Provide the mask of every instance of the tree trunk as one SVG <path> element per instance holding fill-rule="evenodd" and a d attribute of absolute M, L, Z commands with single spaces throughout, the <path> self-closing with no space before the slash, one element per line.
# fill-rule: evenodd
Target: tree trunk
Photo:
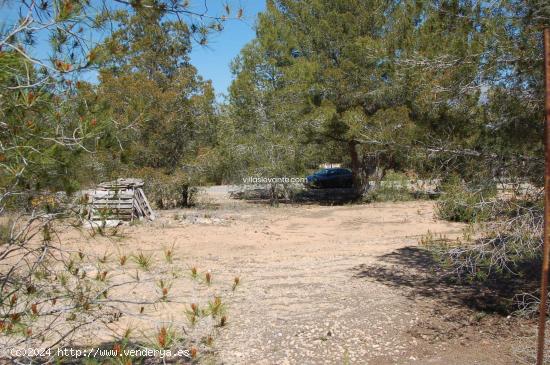
<path fill-rule="evenodd" d="M 357 141 L 349 141 L 348 144 L 351 161 L 352 176 L 353 184 L 354 189 L 359 193 L 363 193 L 363 182 L 361 176 L 361 164 L 359 160 L 359 156 L 357 150 Z"/>
<path fill-rule="evenodd" d="M 278 199 L 277 184 L 275 183 L 271 183 L 270 186 L 270 205 L 273 206 L 278 206 Z"/>
<path fill-rule="evenodd" d="M 182 186 L 181 189 L 181 202 L 180 207 L 188 207 L 189 205 L 189 186 Z"/>

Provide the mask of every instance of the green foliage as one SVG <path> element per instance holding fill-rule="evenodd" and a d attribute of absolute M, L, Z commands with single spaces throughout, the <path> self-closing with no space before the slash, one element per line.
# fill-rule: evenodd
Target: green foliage
<path fill-rule="evenodd" d="M 496 186 L 480 186 L 475 189 L 465 184 L 459 177 L 455 176 L 442 186 L 443 193 L 437 204 L 436 214 L 441 219 L 458 222 L 472 223 L 485 221 L 493 217 L 490 212 L 491 204 L 490 199 L 494 198 L 496 194 Z"/>
<path fill-rule="evenodd" d="M 412 191 L 409 177 L 402 173 L 398 173 L 390 170 L 379 184 L 368 191 L 363 198 L 364 201 L 368 203 L 377 202 L 384 202 L 389 201 L 393 202 L 402 201 L 408 201 L 417 199 L 420 195 L 416 194 Z"/>
<path fill-rule="evenodd" d="M 442 267 L 452 271 L 460 277 L 478 281 L 493 280 L 525 280 L 530 282 L 523 285 L 529 285 L 536 282 L 534 276 L 538 276 L 536 268 L 540 266 L 542 239 L 543 208 L 541 204 L 528 199 L 511 201 L 503 200 L 496 200 L 488 202 L 484 214 L 491 217 L 491 221 L 468 226 L 463 232 L 462 236 L 457 239 L 451 240 L 442 236 L 435 236 L 429 232 L 421 240 L 421 244 L 429 250 Z M 511 288 L 511 291 L 519 290 L 523 292 L 528 289 L 524 288 Z"/>
<path fill-rule="evenodd" d="M 280 85 L 293 85 L 294 81 L 280 79 L 279 73 L 264 53 L 259 43 L 253 42 L 243 49 L 240 56 L 233 62 L 232 68 L 236 78 L 230 89 L 228 106 L 223 109 L 223 115 L 218 125 L 219 129 L 215 152 L 217 167 L 226 181 L 242 182 L 242 178 L 249 176 L 260 176 L 268 178 L 300 176 L 305 172 L 305 166 L 311 159 L 311 148 L 305 144 L 300 131 L 300 125 L 295 122 L 299 115 L 293 107 L 295 90 L 282 89 Z"/>
<path fill-rule="evenodd" d="M 32 71 L 33 66 L 20 54 L 16 52 L 4 51 L 0 51 L 0 84 L 12 84 L 17 82 L 17 78 L 23 74 L 26 69 Z"/>
<path fill-rule="evenodd" d="M 152 256 L 150 255 L 145 254 L 141 252 L 137 255 L 133 256 L 133 259 L 136 264 L 141 268 L 146 271 L 149 271 L 151 268 L 152 260 Z"/>
<path fill-rule="evenodd" d="M 331 0 L 274 0 L 268 2 L 266 12 L 260 15 L 257 27 L 257 38 L 244 48 L 234 64 L 235 80 L 231 87 L 227 116 L 236 125 L 235 134 L 245 140 L 228 146 L 232 156 L 261 141 L 266 133 L 255 134 L 267 127 L 269 144 L 278 145 L 283 139 L 303 157 L 297 160 L 270 150 L 266 163 L 259 157 L 239 167 L 245 170 L 255 162 L 262 166 L 277 161 L 285 169 L 284 161 L 296 163 L 302 169 L 327 161 L 340 162 L 353 168 L 355 178 L 362 177 L 362 184 L 387 169 L 412 169 L 424 176 L 457 174 L 469 181 L 491 179 L 496 173 L 514 179 L 528 179 L 537 185 L 541 185 L 542 159 L 541 127 L 542 103 L 542 51 L 539 31 L 526 24 L 541 22 L 539 16 L 547 11 L 539 3 L 498 1 L 487 6 L 476 6 L 471 2 L 444 1 L 437 3 Z M 228 163 L 242 160 L 235 156 Z"/>
<path fill-rule="evenodd" d="M 195 197 L 197 192 L 197 188 L 192 186 L 188 175 L 180 171 L 176 171 L 172 173 L 165 173 L 162 169 L 143 168 L 138 170 L 133 170 L 132 175 L 143 179 L 145 184 L 144 188 L 146 195 L 152 204 L 158 209 L 171 209 L 191 206 L 195 204 Z"/>
<path fill-rule="evenodd" d="M 4 146 L 0 151 L 2 166 L 0 173 L 0 182 L 3 187 L 11 187 L 29 192 L 45 189 L 62 190 L 70 194 L 79 189 L 78 163 L 85 149 L 94 150 L 94 138 L 101 133 L 103 121 L 97 121 L 92 111 L 79 108 L 78 102 L 72 88 L 64 88 L 64 96 L 55 96 L 47 90 L 38 88 L 11 90 L 7 88 L 17 86 L 16 82 L 3 85 L 2 101 L 0 105 L 0 115 L 3 126 L 0 130 L 0 140 Z"/>
<path fill-rule="evenodd" d="M 230 89 L 230 116 L 240 128 L 238 132 L 253 143 L 260 144 L 254 156 L 259 165 L 270 166 L 270 170 L 289 169 L 288 165 L 296 166 L 293 171 L 303 171 L 326 161 L 343 162 L 352 167 L 355 176 L 371 174 L 367 169 L 371 163 L 364 158 L 383 144 L 387 160 L 397 160 L 396 141 L 409 141 L 413 125 L 409 121 L 409 109 L 399 102 L 399 85 L 387 83 L 392 70 L 384 60 L 391 56 L 385 50 L 392 41 L 388 36 L 393 26 L 387 19 L 393 11 L 386 3 L 353 1 L 269 1 L 266 12 L 260 16 L 257 28 L 258 38 L 245 47 L 234 64 L 235 80 Z M 275 147 L 286 148 L 286 153 L 282 153 Z"/>
<path fill-rule="evenodd" d="M 110 152 L 98 161 L 116 171 L 122 166 L 161 169 L 169 174 L 187 166 L 193 166 L 203 147 L 212 144 L 213 129 L 216 119 L 213 106 L 215 94 L 210 83 L 202 79 L 189 61 L 192 32 L 181 22 L 165 18 L 163 12 L 148 11 L 144 8 L 131 12 L 120 12 L 115 19 L 120 28 L 114 32 L 96 49 L 100 83 L 95 93 L 90 96 L 111 120 L 116 122 L 118 128 L 102 141 L 104 148 Z"/>

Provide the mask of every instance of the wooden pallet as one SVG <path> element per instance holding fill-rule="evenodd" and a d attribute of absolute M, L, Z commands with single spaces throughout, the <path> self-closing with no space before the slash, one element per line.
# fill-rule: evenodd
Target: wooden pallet
<path fill-rule="evenodd" d="M 92 221 L 103 220 L 111 220 L 115 219 L 127 221 L 132 221 L 135 219 L 144 219 L 155 220 L 155 215 L 142 189 L 143 183 L 141 180 L 133 179 L 119 179 L 115 181 L 100 184 L 97 189 L 90 192 L 88 202 L 90 207 L 89 212 L 89 217 Z"/>

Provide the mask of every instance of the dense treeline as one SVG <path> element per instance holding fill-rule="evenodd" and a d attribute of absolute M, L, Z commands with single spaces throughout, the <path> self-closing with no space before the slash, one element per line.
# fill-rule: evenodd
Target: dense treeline
<path fill-rule="evenodd" d="M 270 154 L 271 162 L 296 165 L 305 169 L 323 161 L 343 162 L 354 170 L 357 185 L 364 186 L 369 179 L 382 176 L 387 169 L 411 169 L 427 176 L 457 174 L 471 181 L 483 182 L 494 177 L 518 177 L 541 185 L 543 109 L 542 38 L 541 25 L 548 24 L 548 7 L 541 2 L 519 1 L 500 1 L 489 4 L 475 1 L 399 1 L 313 1 L 268 1 L 266 12 L 260 16 L 257 27 L 257 38 L 244 49 L 234 65 L 235 80 L 231 88 L 227 113 L 230 127 L 250 149 L 286 148 L 287 154 Z M 257 169 L 265 165 L 264 159 L 257 159 Z"/>
<path fill-rule="evenodd" d="M 68 119 L 65 131 L 79 130 L 78 144 L 92 143 L 85 148 L 93 155 L 75 147 L 67 158 L 53 158 L 50 154 L 68 154 L 62 143 L 56 145 L 24 171 L 29 172 L 28 182 L 20 173 L 17 185 L 72 191 L 98 181 L 130 174 L 161 179 L 172 177 L 175 184 L 239 181 L 244 175 L 299 176 L 323 162 L 341 162 L 353 169 L 357 188 L 364 191 L 370 180 L 380 180 L 387 170 L 410 170 L 427 177 L 444 177 L 456 174 L 472 182 L 486 182 L 498 178 L 518 178 L 541 185 L 542 160 L 543 94 L 541 26 L 548 23 L 548 7 L 541 1 L 501 1 L 488 4 L 475 1 L 420 2 L 416 1 L 268 1 L 266 10 L 257 21 L 257 37 L 244 48 L 231 67 L 235 77 L 226 103 L 217 107 L 212 86 L 198 75 L 188 57 L 194 40 L 205 44 L 207 31 L 221 29 L 221 22 L 201 26 L 176 20 L 166 8 L 128 7 L 101 13 L 94 25 L 108 24 L 109 32 L 102 42 L 86 52 L 77 66 L 75 52 L 66 36 L 56 39 L 58 51 L 67 51 L 54 64 L 64 79 L 64 97 L 57 85 L 10 89 L 3 100 L 3 116 L 18 128 L 44 128 L 59 135 L 60 130 L 52 124 L 35 121 L 28 112 Z M 2 60 L 2 81 L 6 86 L 18 84 L 19 73 L 32 69 L 31 86 L 48 68 L 38 68 L 12 49 L 4 48 Z M 67 71 L 85 67 L 97 70 L 98 83 L 76 82 Z M 4 150 L 2 156 L 13 171 L 18 168 L 9 164 L 16 150 Z M 32 101 L 22 109 L 18 99 L 30 94 Z M 14 137 L 12 128 L 3 130 L 5 141 Z M 53 141 L 58 137 L 42 136 L 41 141 Z M 10 174 L 1 177 L 8 186 Z"/>

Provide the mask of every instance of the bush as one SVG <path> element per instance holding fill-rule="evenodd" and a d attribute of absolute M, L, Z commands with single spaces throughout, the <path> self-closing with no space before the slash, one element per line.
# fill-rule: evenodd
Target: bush
<path fill-rule="evenodd" d="M 22 350 L 18 358 L 12 358 L 10 363 L 81 363 L 80 359 L 70 360 L 59 355 L 58 350 L 75 344 L 74 339 L 92 339 L 91 345 L 108 349 L 118 348 L 117 354 L 105 351 L 96 358 L 98 364 L 158 364 L 158 359 L 119 354 L 123 348 L 144 348 L 170 350 L 172 354 L 185 350 L 192 351 L 193 364 L 214 355 L 212 343 L 227 322 L 227 309 L 232 295 L 242 280 L 237 276 L 232 282 L 225 283 L 209 270 L 198 270 L 195 266 L 187 268 L 171 247 L 165 247 L 163 256 L 158 249 L 149 252 L 129 251 L 112 241 L 90 241 L 75 247 L 67 246 L 66 242 L 56 240 L 60 228 L 76 223 L 72 218 L 62 221 L 45 218 L 10 226 L 0 222 L 0 233 L 3 250 L 23 259 L 13 260 L 11 256 L 3 255 L 0 265 L 9 268 L 0 282 L 4 289 L 0 297 L 0 309 L 2 316 L 0 323 L 0 347 L 7 351 L 24 348 L 43 348 L 44 352 L 38 360 Z M 105 245 L 105 251 L 96 253 L 86 248 L 90 245 Z M 182 360 L 168 355 L 167 362 L 172 363 Z M 107 333 L 115 342 L 101 342 Z M 175 318 L 167 308 L 173 309 L 182 315 Z M 33 235 L 35 242 L 18 239 Z M 143 290 L 136 295 L 136 286 Z M 4 356 L 0 362 L 8 363 Z M 187 298 L 193 298 L 193 302 L 187 302 Z M 24 259 L 30 260 L 31 266 Z"/>
<path fill-rule="evenodd" d="M 133 175 L 143 179 L 145 184 L 144 189 L 147 196 L 153 206 L 158 209 L 169 209 L 194 206 L 197 188 L 192 186 L 188 175 L 182 172 L 176 172 L 168 174 L 161 170 L 149 168 L 144 168 L 134 172 Z"/>
<path fill-rule="evenodd" d="M 471 188 L 459 179 L 454 177 L 442 186 L 443 193 L 437 204 L 436 213 L 440 219 L 457 222 L 471 223 L 488 220 L 492 216 L 489 209 L 488 199 L 496 197 L 496 188 L 493 186 L 488 187 L 484 186 Z"/>
<path fill-rule="evenodd" d="M 445 237 L 437 237 L 429 233 L 422 238 L 420 244 L 431 252 L 434 258 L 445 271 L 457 277 L 479 282 L 490 283 L 494 286 L 503 287 L 508 294 L 509 299 L 516 295 L 536 289 L 541 259 L 541 250 L 543 239 L 543 215 L 544 209 L 541 201 L 521 200 L 496 200 L 485 204 L 484 212 L 491 221 L 468 226 L 464 231 L 462 237 L 452 240 Z"/>
<path fill-rule="evenodd" d="M 392 171 L 389 171 L 377 187 L 369 190 L 363 199 L 366 203 L 392 201 L 390 202 L 404 201 L 408 201 L 416 199 L 421 195 L 419 194 L 415 194 L 411 189 L 409 179 L 405 174 Z"/>

